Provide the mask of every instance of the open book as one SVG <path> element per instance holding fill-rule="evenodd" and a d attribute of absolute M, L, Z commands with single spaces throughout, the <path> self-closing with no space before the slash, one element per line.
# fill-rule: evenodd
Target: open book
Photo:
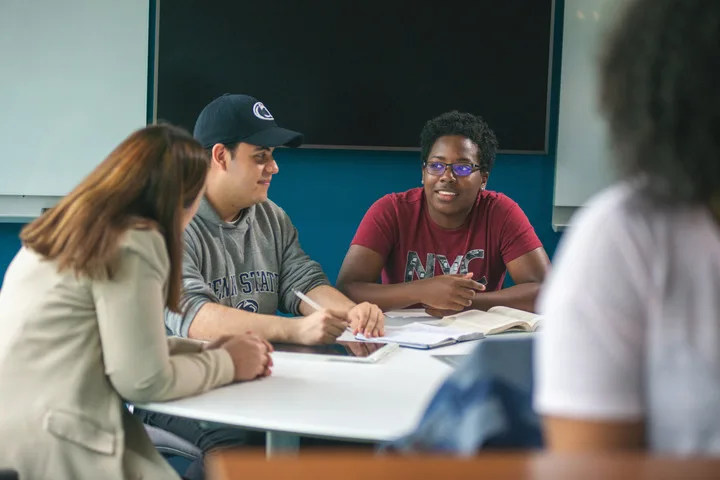
<path fill-rule="evenodd" d="M 425 322 L 414 322 L 401 326 L 385 326 L 385 335 L 380 337 L 368 338 L 361 334 L 357 334 L 354 338 L 369 342 L 392 343 L 396 343 L 402 346 L 421 349 L 430 349 L 465 341 L 480 339 L 485 336 L 477 331 L 469 331 L 447 326 L 426 324 Z"/>
<path fill-rule="evenodd" d="M 518 331 L 531 332 L 537 330 L 542 319 L 540 315 L 508 307 L 497 306 L 490 308 L 487 312 L 478 310 L 470 310 L 445 317 L 441 319 L 422 322 L 424 324 L 437 327 L 452 328 L 466 332 L 477 332 L 486 335 L 490 335 L 512 331 Z"/>

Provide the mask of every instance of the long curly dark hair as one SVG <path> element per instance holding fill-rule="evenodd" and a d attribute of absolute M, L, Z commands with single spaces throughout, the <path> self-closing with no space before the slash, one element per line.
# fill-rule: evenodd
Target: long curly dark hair
<path fill-rule="evenodd" d="M 645 192 L 654 200 L 669 204 L 705 204 L 720 194 L 720 2 L 704 0 L 637 0 L 630 2 L 621 18 L 610 33 L 600 60 L 600 108 L 608 122 L 610 139 L 614 148 L 618 171 L 625 176 L 642 178 Z"/>

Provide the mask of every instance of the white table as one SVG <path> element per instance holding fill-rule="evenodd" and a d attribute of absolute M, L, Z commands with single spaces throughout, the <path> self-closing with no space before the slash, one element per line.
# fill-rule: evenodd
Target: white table
<path fill-rule="evenodd" d="M 297 451 L 299 447 L 299 435 L 306 435 L 358 441 L 380 442 L 392 440 L 412 430 L 417 424 L 426 406 L 439 386 L 452 370 L 451 366 L 431 357 L 435 355 L 467 354 L 477 342 L 464 343 L 431 350 L 418 350 L 402 348 L 375 364 L 357 364 L 335 361 L 304 360 L 278 353 L 273 354 L 274 366 L 272 376 L 260 380 L 227 386 L 201 395 L 168 402 L 136 405 L 141 408 L 157 412 L 227 425 L 263 430 L 267 432 L 267 455 L 279 452 Z"/>

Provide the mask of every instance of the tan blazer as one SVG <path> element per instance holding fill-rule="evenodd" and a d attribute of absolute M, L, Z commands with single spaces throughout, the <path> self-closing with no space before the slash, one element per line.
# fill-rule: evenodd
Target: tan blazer
<path fill-rule="evenodd" d="M 21 249 L 8 269 L 0 296 L 0 466 L 19 470 L 21 479 L 177 479 L 178 475 L 156 451 L 139 421 L 126 411 L 123 401 L 136 402 L 162 401 L 199 393 L 233 381 L 234 366 L 228 353 L 222 349 L 202 351 L 201 343 L 183 339 L 168 340 L 165 333 L 163 314 L 169 261 L 163 237 L 155 230 L 128 230 L 121 244 L 118 271 L 112 281 L 94 281 L 75 277 L 71 272 L 57 273 L 55 262 L 45 261 L 28 249 Z"/>

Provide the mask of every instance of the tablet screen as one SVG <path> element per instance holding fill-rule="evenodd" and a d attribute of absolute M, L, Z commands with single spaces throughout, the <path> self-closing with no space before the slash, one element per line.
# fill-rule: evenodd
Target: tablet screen
<path fill-rule="evenodd" d="M 371 355 L 386 345 L 386 343 L 371 343 L 351 341 L 339 341 L 334 344 L 311 346 L 288 344 L 274 343 L 273 346 L 276 352 L 300 353 L 350 357 L 358 357 L 363 358 Z"/>

